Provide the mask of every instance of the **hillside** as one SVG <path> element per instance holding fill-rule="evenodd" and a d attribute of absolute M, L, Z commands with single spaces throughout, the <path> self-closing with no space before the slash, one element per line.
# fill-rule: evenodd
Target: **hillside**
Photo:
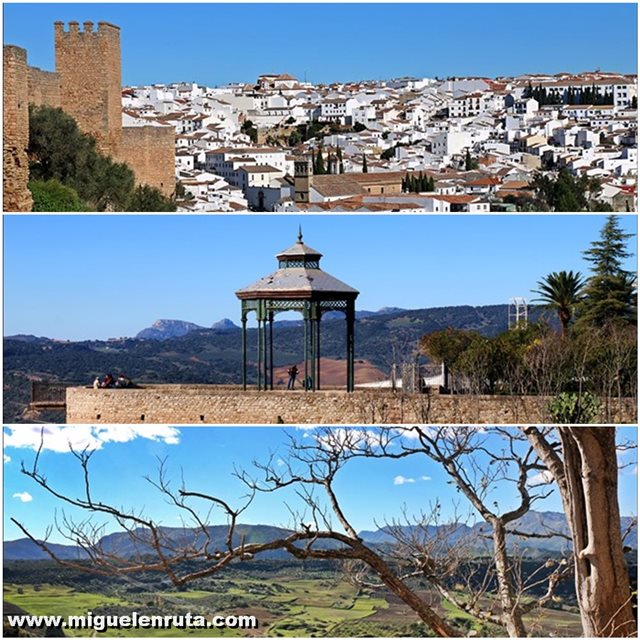
<path fill-rule="evenodd" d="M 477 553 L 483 555 L 491 551 L 491 542 L 483 537 L 490 529 L 485 523 L 470 526 L 455 523 L 428 527 L 425 533 L 412 526 L 403 527 L 404 533 L 426 538 L 436 536 L 443 537 L 450 544 L 464 544 Z M 543 534 L 553 531 L 569 536 L 566 520 L 563 513 L 530 511 L 522 518 L 514 523 L 513 527 L 526 533 Z M 134 543 L 126 532 L 118 532 L 102 536 L 99 544 L 104 551 L 122 557 L 130 557 L 136 554 L 153 554 L 152 548 L 139 541 L 148 539 L 148 532 L 141 530 L 137 532 L 139 540 Z M 564 537 L 546 538 L 518 538 L 510 536 L 508 542 L 511 549 L 516 546 L 530 556 L 546 553 L 557 554 L 569 548 L 570 544 Z M 243 538 L 246 544 L 266 542 L 290 534 L 289 530 L 268 525 L 238 525 L 234 534 L 233 544 L 238 546 Z M 4 542 L 4 561 L 49 559 L 38 546 L 27 538 Z M 162 534 L 171 546 L 201 545 L 205 540 L 200 530 L 177 527 L 159 527 Z M 358 535 L 368 544 L 374 546 L 392 544 L 394 540 L 386 526 L 375 531 L 361 531 Z M 224 549 L 226 545 L 227 526 L 222 525 L 208 527 L 210 549 Z M 79 548 L 71 545 L 51 545 L 60 558 L 81 558 L 86 556 Z M 290 557 L 287 552 L 279 550 L 259 555 L 261 559 L 277 559 Z M 624 544 L 637 550 L 637 527 L 634 527 Z M 621 529 L 625 532 L 633 519 L 629 517 L 621 517 Z M 339 544 L 332 541 L 321 541 L 319 548 L 327 548 Z"/>
<path fill-rule="evenodd" d="M 119 340 L 99 341 L 61 342 L 44 337 L 26 336 L 5 337 L 4 342 L 4 422 L 18 422 L 29 401 L 31 380 L 80 384 L 88 384 L 99 374 L 123 372 L 137 382 L 236 384 L 241 380 L 241 332 L 231 329 L 227 322 L 216 328 L 190 330 L 184 335 L 163 339 L 124 338 Z M 489 337 L 507 329 L 508 305 L 493 305 L 477 307 L 466 306 L 411 310 L 395 310 L 390 313 L 371 313 L 357 319 L 355 329 L 356 359 L 388 376 L 392 363 L 412 359 L 417 342 L 426 333 L 449 327 L 475 330 Z M 274 363 L 276 367 L 285 367 L 303 360 L 303 336 L 298 322 L 281 322 L 274 326 Z M 322 324 L 322 357 L 338 360 L 345 358 L 345 324 L 342 318 L 325 318 Z M 255 328 L 248 330 L 249 360 L 254 356 L 257 337 Z M 533 321 L 540 316 L 540 311 L 533 309 L 530 316 Z"/>

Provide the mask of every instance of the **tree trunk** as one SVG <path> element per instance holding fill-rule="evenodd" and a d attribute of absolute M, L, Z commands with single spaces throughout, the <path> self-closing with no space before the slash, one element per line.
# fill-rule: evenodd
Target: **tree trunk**
<path fill-rule="evenodd" d="M 609 637 L 634 636 L 637 628 L 631 605 L 631 592 L 626 562 L 623 554 L 617 493 L 618 473 L 614 427 L 559 427 L 564 457 L 564 470 L 570 510 L 567 515 L 573 539 L 576 589 L 582 620 L 584 635 L 588 637 L 602 636 Z"/>
<path fill-rule="evenodd" d="M 505 524 L 497 518 L 492 522 L 495 562 L 498 586 L 498 591 L 502 612 L 501 618 L 510 637 L 526 637 L 526 631 L 518 604 L 513 592 L 510 575 L 509 559 L 507 552 Z"/>

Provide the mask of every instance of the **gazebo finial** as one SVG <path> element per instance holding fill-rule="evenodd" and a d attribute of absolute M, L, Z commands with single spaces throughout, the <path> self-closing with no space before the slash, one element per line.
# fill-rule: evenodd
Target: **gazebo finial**
<path fill-rule="evenodd" d="M 299 244 L 303 244 L 303 236 L 302 232 L 301 225 L 299 225 L 299 230 L 297 238 L 297 243 Z"/>

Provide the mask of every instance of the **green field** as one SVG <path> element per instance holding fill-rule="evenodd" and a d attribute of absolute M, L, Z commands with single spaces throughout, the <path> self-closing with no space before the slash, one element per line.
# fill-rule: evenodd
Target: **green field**
<path fill-rule="evenodd" d="M 261 636 L 282 637 L 385 637 L 416 637 L 430 635 L 414 613 L 406 605 L 387 593 L 359 589 L 336 572 L 313 572 L 309 575 L 274 573 L 254 576 L 247 572 L 240 572 L 232 577 L 207 582 L 206 588 L 178 591 L 162 586 L 139 582 L 125 584 L 109 582 L 102 587 L 95 583 L 76 589 L 64 584 L 22 584 L 7 583 L 4 588 L 4 600 L 34 615 L 83 615 L 90 611 L 95 615 L 129 615 L 135 610 L 141 615 L 182 615 L 188 612 L 208 618 L 214 614 L 255 616 L 260 624 L 256 630 L 217 629 L 111 629 L 94 635 L 110 637 L 241 637 Z M 530 617 L 527 622 L 537 635 L 580 636 L 579 616 L 572 611 L 546 610 L 536 618 Z M 484 626 L 467 614 L 439 601 L 432 592 L 425 591 L 420 594 L 451 621 L 480 635 L 505 635 L 501 628 Z M 64 629 L 65 635 L 79 637 L 89 635 L 81 630 Z"/>

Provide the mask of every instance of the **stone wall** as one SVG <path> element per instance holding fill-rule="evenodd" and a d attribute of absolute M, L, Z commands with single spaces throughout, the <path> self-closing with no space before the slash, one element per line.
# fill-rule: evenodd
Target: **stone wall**
<path fill-rule="evenodd" d="M 60 86 L 58 73 L 45 71 L 35 67 L 28 67 L 28 103 L 39 106 L 44 105 L 56 108 L 61 108 L 61 103 Z"/>
<path fill-rule="evenodd" d="M 61 108 L 76 120 L 80 129 L 95 138 L 98 150 L 109 155 L 114 155 L 119 146 L 122 128 L 120 30 L 117 26 L 100 21 L 96 32 L 92 22 L 85 22 L 81 31 L 78 22 L 71 21 L 67 32 L 62 22 L 55 22 L 54 30 L 56 71 L 60 81 Z"/>
<path fill-rule="evenodd" d="M 127 164 L 135 172 L 137 184 L 146 184 L 158 188 L 167 196 L 171 196 L 175 190 L 175 127 L 143 126 L 145 127 L 125 127 L 122 131 L 121 143 L 116 155 L 118 160 Z"/>
<path fill-rule="evenodd" d="M 27 186 L 29 177 L 27 152 L 28 142 L 28 79 L 26 50 L 15 46 L 3 46 L 3 210 L 13 212 L 29 212 L 32 208 L 32 198 Z"/>
<path fill-rule="evenodd" d="M 533 397 L 424 395 L 401 394 L 388 391 L 359 391 L 349 394 L 343 391 L 293 392 L 281 391 L 259 392 L 214 385 L 150 385 L 141 389 L 99 389 L 72 387 L 67 389 L 67 423 L 161 423 L 184 424 L 273 424 L 282 422 L 292 424 L 399 424 L 406 423 L 461 424 L 469 423 L 490 424 L 542 423 L 546 421 L 544 410 L 546 399 Z M 635 423 L 635 404 L 630 400 L 612 407 L 612 422 Z"/>

